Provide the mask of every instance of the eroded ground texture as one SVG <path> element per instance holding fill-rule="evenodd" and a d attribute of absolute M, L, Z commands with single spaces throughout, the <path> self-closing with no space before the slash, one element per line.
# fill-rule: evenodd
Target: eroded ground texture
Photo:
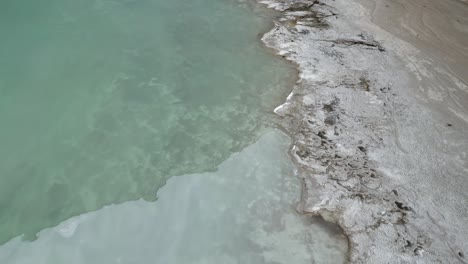
<path fill-rule="evenodd" d="M 300 71 L 299 79 L 286 103 L 276 109 L 295 141 L 292 153 L 300 167 L 303 181 L 302 201 L 297 209 L 306 214 L 318 215 L 341 226 L 349 239 L 350 246 L 349 259 L 350 263 L 468 263 L 468 215 L 467 211 L 468 171 L 467 153 L 468 147 L 468 87 L 464 69 L 457 68 L 457 65 L 466 65 L 466 46 L 461 41 L 448 45 L 449 49 L 461 49 L 459 53 L 451 51 L 444 54 L 459 54 L 450 65 L 439 59 L 443 52 L 435 52 L 402 39 L 374 24 L 371 9 L 349 0 L 325 0 L 313 1 L 271 0 L 260 2 L 282 12 L 283 16 L 277 20 L 273 29 L 262 38 L 266 45 L 277 50 L 280 55 L 296 63 Z M 456 26 L 467 27 L 466 20 L 458 20 Z M 457 1 L 458 8 L 468 9 L 466 3 Z M 451 34 L 438 34 L 435 27 L 433 36 L 443 36 Z M 465 38 L 466 30 L 459 33 Z M 419 34 L 417 28 L 410 32 Z M 440 37 L 437 42 L 446 43 Z M 430 39 L 430 33 L 423 36 Z"/>

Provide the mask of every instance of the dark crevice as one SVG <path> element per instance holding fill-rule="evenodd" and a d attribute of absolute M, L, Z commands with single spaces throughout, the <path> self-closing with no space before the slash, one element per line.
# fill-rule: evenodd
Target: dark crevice
<path fill-rule="evenodd" d="M 376 41 L 372 40 L 372 41 L 359 40 L 353 39 L 345 39 L 327 40 L 323 39 L 318 41 L 331 42 L 338 45 L 350 46 L 359 45 L 374 48 L 378 49 L 380 51 L 385 51 L 385 49 L 381 44 Z"/>
<path fill-rule="evenodd" d="M 412 211 L 411 207 L 406 206 L 402 203 L 397 201 L 395 201 L 395 205 L 401 210 L 408 211 Z"/>
<path fill-rule="evenodd" d="M 299 3 L 291 5 L 291 6 L 284 10 L 287 11 L 291 12 L 306 11 L 310 11 L 310 9 L 315 5 L 320 3 L 318 2 L 320 1 L 316 0 L 309 4 Z"/>

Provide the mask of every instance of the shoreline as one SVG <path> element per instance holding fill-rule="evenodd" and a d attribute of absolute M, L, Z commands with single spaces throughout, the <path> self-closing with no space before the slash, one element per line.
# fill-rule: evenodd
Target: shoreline
<path fill-rule="evenodd" d="M 463 82 L 457 83 L 457 79 L 416 47 L 390 34 L 372 23 L 365 9 L 358 4 L 342 1 L 308 1 L 274 0 L 258 2 L 282 13 L 274 27 L 261 38 L 267 47 L 276 50 L 278 55 L 298 66 L 299 78 L 285 103 L 275 109 L 294 144 L 290 152 L 302 178 L 302 200 L 296 209 L 303 214 L 319 216 L 340 226 L 349 240 L 349 263 L 467 263 L 465 257 L 468 252 L 468 230 L 463 226 L 468 216 L 464 209 L 468 185 L 464 180 L 468 167 L 466 158 L 468 122 L 463 108 L 449 107 L 437 92 L 451 91 L 448 83 L 464 91 Z M 435 78 L 437 82 L 434 87 L 426 86 Z"/>

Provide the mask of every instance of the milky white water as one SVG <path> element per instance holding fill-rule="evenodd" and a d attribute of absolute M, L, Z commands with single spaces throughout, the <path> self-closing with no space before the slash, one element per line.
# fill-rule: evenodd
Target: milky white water
<path fill-rule="evenodd" d="M 186 175 L 171 178 L 158 192 L 158 200 L 152 203 L 140 200 L 111 205 L 97 211 L 74 217 L 53 228 L 40 231 L 37 241 L 29 242 L 17 238 L 0 247 L 0 263 L 30 264 L 127 263 L 204 263 L 208 264 L 253 263 L 343 263 L 347 241 L 336 231 L 322 226 L 314 220 L 296 214 L 293 205 L 299 193 L 298 181 L 294 176 L 294 169 L 286 154 L 288 143 L 287 136 L 277 131 L 273 131 L 266 134 L 257 142 L 222 163 L 215 172 Z"/>

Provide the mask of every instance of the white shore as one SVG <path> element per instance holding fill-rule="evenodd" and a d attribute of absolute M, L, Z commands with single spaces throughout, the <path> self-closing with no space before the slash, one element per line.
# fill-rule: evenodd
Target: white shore
<path fill-rule="evenodd" d="M 302 202 L 298 206 L 298 210 L 306 214 L 318 215 L 341 226 L 350 242 L 349 263 L 468 263 L 468 153 L 468 86 L 460 73 L 467 69 L 452 70 L 458 66 L 467 64 L 466 57 L 458 55 L 458 62 L 450 64 L 440 59 L 440 54 L 405 41 L 374 24 L 370 10 L 355 2 L 343 0 L 298 1 L 288 0 L 259 1 L 282 12 L 283 16 L 276 21 L 274 28 L 262 38 L 266 45 L 277 50 L 280 55 L 296 63 L 300 72 L 299 79 L 286 103 L 274 110 L 281 116 L 294 141 L 292 153 L 301 171 L 303 182 Z M 462 42 L 451 45 L 465 48 Z M 451 54 L 467 54 L 462 51 Z"/>

